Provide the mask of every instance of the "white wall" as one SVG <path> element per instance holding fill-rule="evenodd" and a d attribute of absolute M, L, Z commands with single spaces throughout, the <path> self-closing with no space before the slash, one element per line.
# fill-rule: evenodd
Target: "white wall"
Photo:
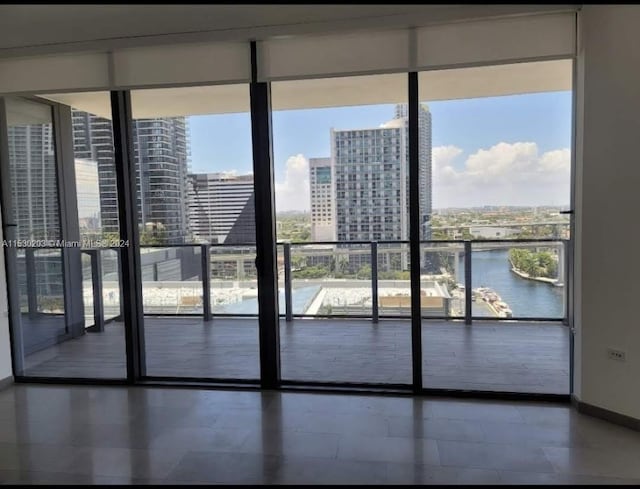
<path fill-rule="evenodd" d="M 584 95 L 577 105 L 576 265 L 578 269 L 576 288 L 576 359 L 575 384 L 576 396 L 584 402 L 640 419 L 640 228 L 637 216 L 640 209 L 640 52 L 640 6 L 585 6 L 580 16 L 581 34 L 578 73 L 584 70 L 584 78 L 577 77 Z M 627 359 L 624 363 L 609 359 L 607 355 L 608 346 L 625 350 Z"/>
<path fill-rule="evenodd" d="M 7 312 L 8 308 L 6 289 L 4 254 L 4 250 L 0 247 L 0 381 L 12 376 L 12 369 L 10 349 L 9 324 L 8 316 Z M 0 243 L 3 238 L 0 226 Z"/>

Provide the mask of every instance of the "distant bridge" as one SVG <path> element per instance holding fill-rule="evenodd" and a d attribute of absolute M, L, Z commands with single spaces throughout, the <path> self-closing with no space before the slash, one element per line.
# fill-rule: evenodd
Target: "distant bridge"
<path fill-rule="evenodd" d="M 524 222 L 526 223 L 518 222 L 499 223 L 487 224 L 467 224 L 451 226 L 433 226 L 431 230 L 446 230 L 468 228 L 493 228 L 508 227 L 512 228 L 529 227 L 552 226 L 569 225 L 569 220 L 563 221 L 554 221 L 532 222 Z"/>

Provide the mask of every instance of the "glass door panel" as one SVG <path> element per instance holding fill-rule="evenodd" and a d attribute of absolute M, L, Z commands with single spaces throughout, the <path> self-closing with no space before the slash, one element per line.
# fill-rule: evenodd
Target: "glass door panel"
<path fill-rule="evenodd" d="M 255 234 L 254 183 L 248 84 L 140 90 L 131 91 L 133 119 L 133 142 L 138 190 L 138 210 L 147 376 L 170 377 L 256 380 L 260 378 Z"/>
<path fill-rule="evenodd" d="M 409 270 L 408 161 L 407 74 L 272 82 L 273 131 L 277 238 L 283 247 L 279 272 L 285 298 L 290 301 L 290 314 L 281 315 L 280 328 L 282 379 L 289 381 L 345 383 L 411 384 L 411 339 Z"/>
<path fill-rule="evenodd" d="M 572 60 L 557 60 L 423 72 L 419 74 L 419 99 L 432 113 L 433 130 L 420 127 L 422 140 L 430 142 L 432 203 L 421 202 L 422 206 L 431 210 L 430 238 L 424 237 L 421 270 L 422 283 L 437 284 L 448 296 L 449 307 L 443 319 L 423 315 L 423 383 L 426 388 L 464 389 L 486 391 L 565 394 L 569 393 L 569 329 L 562 323 L 565 316 L 565 273 L 569 220 L 561 211 L 570 208 L 572 97 Z M 473 324 L 465 324 L 463 318 L 469 305 Z"/>

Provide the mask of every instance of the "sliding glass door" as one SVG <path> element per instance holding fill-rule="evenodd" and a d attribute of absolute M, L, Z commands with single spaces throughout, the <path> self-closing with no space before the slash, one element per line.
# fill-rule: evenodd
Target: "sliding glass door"
<path fill-rule="evenodd" d="M 19 98 L 7 98 L 4 103 L 6 158 L 2 172 L 3 190 L 3 226 L 6 243 L 5 252 L 7 267 L 10 271 L 8 289 L 11 295 L 12 324 L 14 343 L 14 357 L 20 372 L 24 372 L 35 366 L 32 359 L 40 351 L 55 344 L 62 338 L 72 336 L 65 317 L 63 254 L 61 248 L 53 246 L 45 248 L 41 246 L 57 241 L 62 238 L 62 230 L 58 189 L 58 178 L 55 133 L 51 106 Z"/>
<path fill-rule="evenodd" d="M 269 380 L 271 386 L 304 384 L 553 394 L 569 393 L 569 336 L 566 294 L 570 256 L 569 220 L 563 212 L 570 208 L 572 60 L 556 60 L 430 71 L 200 86 L 39 95 L 32 98 L 4 97 L 2 109 L 2 207 L 15 362 L 17 376 L 112 379 L 252 383 Z M 271 275 L 268 252 L 274 252 L 278 286 L 272 295 L 261 286 Z M 123 215 L 138 235 L 130 241 L 123 239 Z M 272 325 L 267 316 L 278 304 L 280 324 Z M 139 319 L 133 319 L 132 304 L 140 307 Z M 125 162 L 131 187 L 121 173 Z M 133 293 L 139 276 L 141 298 Z M 141 368 L 132 374 L 133 356 Z"/>
<path fill-rule="evenodd" d="M 113 162 L 110 122 L 93 114 L 75 111 L 72 107 L 46 96 L 35 98 L 5 97 L 2 118 L 5 122 L 1 137 L 7 148 L 2 155 L 2 195 L 4 246 L 13 346 L 15 376 L 73 378 L 124 378 L 126 357 L 122 324 L 105 329 L 105 322 L 120 317 L 117 251 L 95 248 L 104 244 L 102 232 L 105 214 L 101 213 L 109 194 L 103 176 Z M 93 101 L 93 106 L 109 111 L 109 96 L 104 93 L 83 94 Z M 90 125 L 100 125 L 100 130 L 86 131 Z M 112 223 L 117 227 L 117 207 Z"/>
<path fill-rule="evenodd" d="M 466 322 L 430 319 L 423 309 L 423 382 L 425 388 L 556 394 L 569 394 L 570 332 L 564 323 L 567 316 L 566 294 L 569 233 L 569 218 L 563 212 L 571 208 L 572 86 L 572 60 L 558 60 L 429 71 L 419 73 L 419 97 L 432 114 L 432 128 L 420 127 L 423 139 L 428 140 L 433 175 L 430 196 L 433 202 L 430 237 L 422 236 L 421 281 L 446 290 L 449 304 L 446 319 L 465 318 Z"/>
<path fill-rule="evenodd" d="M 133 146 L 137 188 L 137 209 L 140 243 L 140 259 L 144 321 L 146 375 L 151 378 L 164 377 L 259 381 L 260 375 L 258 321 L 258 289 L 256 265 L 255 203 L 248 84 L 136 90 L 131 92 Z"/>
<path fill-rule="evenodd" d="M 382 75 L 272 82 L 273 131 L 277 235 L 280 246 L 278 271 L 285 302 L 281 310 L 280 332 L 282 377 L 285 382 L 389 384 L 410 386 L 411 372 L 409 217 L 409 183 L 407 74 Z"/>

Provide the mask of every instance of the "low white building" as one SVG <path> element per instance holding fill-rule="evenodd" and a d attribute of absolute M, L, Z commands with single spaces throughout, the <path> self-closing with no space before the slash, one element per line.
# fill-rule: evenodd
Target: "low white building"
<path fill-rule="evenodd" d="M 496 226 L 469 226 L 469 232 L 473 237 L 483 239 L 502 239 L 506 237 L 510 237 L 516 235 L 518 231 L 517 228 L 504 227 Z"/>

